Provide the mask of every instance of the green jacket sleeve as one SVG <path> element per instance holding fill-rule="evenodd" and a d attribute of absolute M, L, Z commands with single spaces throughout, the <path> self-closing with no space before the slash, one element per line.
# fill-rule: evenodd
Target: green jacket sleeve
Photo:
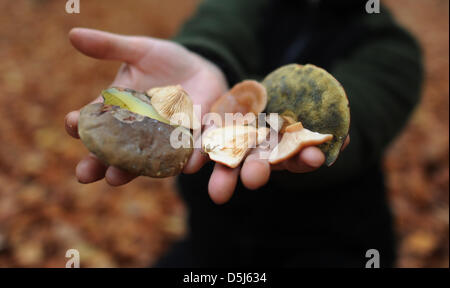
<path fill-rule="evenodd" d="M 253 0 L 249 1 L 235 0 L 206 0 L 200 4 L 194 16 L 184 24 L 178 34 L 173 40 L 193 51 L 198 53 L 220 66 L 226 75 L 230 85 L 249 77 L 250 74 L 256 74 L 261 70 L 262 62 L 262 55 L 263 51 L 261 45 L 260 32 L 264 20 L 262 16 L 264 10 L 267 8 L 268 0 Z"/>

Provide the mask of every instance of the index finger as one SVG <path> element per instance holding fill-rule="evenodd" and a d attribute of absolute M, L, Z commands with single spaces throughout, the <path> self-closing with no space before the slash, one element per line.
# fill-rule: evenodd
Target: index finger
<path fill-rule="evenodd" d="M 260 156 L 260 152 L 257 148 L 252 151 L 245 159 L 240 174 L 241 180 L 245 187 L 251 190 L 257 189 L 265 185 L 269 181 L 271 170 L 268 160 Z"/>
<path fill-rule="evenodd" d="M 325 160 L 325 156 L 322 151 L 318 148 L 314 146 L 308 146 L 303 149 L 297 154 L 290 158 L 278 164 L 272 166 L 272 170 L 287 170 L 293 173 L 303 173 L 310 172 L 319 168 L 323 164 Z"/>

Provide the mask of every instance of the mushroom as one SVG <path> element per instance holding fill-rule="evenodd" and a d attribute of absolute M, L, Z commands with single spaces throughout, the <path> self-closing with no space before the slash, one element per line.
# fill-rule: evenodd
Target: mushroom
<path fill-rule="evenodd" d="M 284 133 L 285 130 L 287 126 L 291 125 L 296 123 L 296 122 L 291 116 L 283 115 L 281 116 L 275 113 L 271 113 L 267 116 L 266 117 L 266 121 L 272 129 L 273 129 L 277 132 Z"/>
<path fill-rule="evenodd" d="M 253 113 L 256 115 L 265 109 L 267 102 L 267 95 L 265 87 L 259 82 L 252 80 L 245 80 L 232 87 L 232 89 L 223 95 L 212 105 L 211 112 L 218 113 L 223 117 L 226 113 L 241 113 L 244 115 L 248 113 Z"/>
<path fill-rule="evenodd" d="M 268 113 L 278 113 L 287 120 L 293 122 L 300 122 L 309 129 L 324 134 L 333 134 L 333 139 L 319 146 L 326 157 L 326 165 L 330 166 L 336 161 L 347 136 L 349 131 L 350 123 L 350 114 L 349 103 L 345 92 L 342 86 L 333 76 L 323 69 L 310 64 L 304 65 L 290 64 L 279 68 L 266 76 L 262 83 L 266 89 L 268 97 L 268 101 L 266 109 Z"/>
<path fill-rule="evenodd" d="M 225 165 L 231 168 L 234 168 L 238 166 L 247 154 L 250 149 L 256 146 L 258 139 L 259 130 L 252 126 L 235 125 L 233 126 L 228 126 L 217 128 L 212 128 L 205 132 L 202 141 L 203 150 L 208 154 L 211 160 Z M 264 130 L 260 130 L 262 135 L 266 136 Z"/>
<path fill-rule="evenodd" d="M 200 126 L 200 122 L 193 111 L 193 105 L 192 101 L 185 90 L 179 85 L 171 85 L 173 86 L 158 87 L 147 90 L 147 94 L 151 99 L 151 104 L 161 116 L 170 120 L 171 124 L 179 124 L 189 129 L 198 129 Z"/>
<path fill-rule="evenodd" d="M 271 151 L 269 158 L 269 164 L 277 164 L 291 157 L 296 154 L 305 147 L 310 146 L 318 145 L 330 141 L 334 136 L 330 134 L 322 134 L 305 129 L 301 123 L 297 122 L 286 127 L 285 132 L 282 136 L 281 140 L 275 148 Z"/>
<path fill-rule="evenodd" d="M 204 133 L 202 140 L 203 150 L 209 155 L 210 159 L 216 162 L 221 163 L 231 168 L 237 167 L 242 161 L 247 154 L 249 150 L 264 141 L 269 133 L 269 129 L 265 127 L 256 128 L 248 125 L 241 125 L 256 120 L 255 116 L 253 120 L 244 119 L 243 123 L 219 128 L 212 128 Z M 241 113 L 245 115 L 252 113 L 256 115 L 264 110 L 267 102 L 267 95 L 264 86 L 256 81 L 250 80 L 246 80 L 237 84 L 229 91 L 223 95 L 212 105 L 211 112 L 220 114 L 223 118 L 226 113 Z"/>
<path fill-rule="evenodd" d="M 87 148 L 106 164 L 118 167 L 133 174 L 155 177 L 167 177 L 179 174 L 192 154 L 192 136 L 189 130 L 180 126 L 170 125 L 168 120 L 163 117 L 153 108 L 147 95 L 130 89 L 111 88 L 102 92 L 104 103 L 90 104 L 81 109 L 78 125 L 78 132 L 82 141 Z M 181 137 L 188 140 L 188 146 L 174 147 L 171 143 L 171 136 L 174 131 L 181 133 Z"/>

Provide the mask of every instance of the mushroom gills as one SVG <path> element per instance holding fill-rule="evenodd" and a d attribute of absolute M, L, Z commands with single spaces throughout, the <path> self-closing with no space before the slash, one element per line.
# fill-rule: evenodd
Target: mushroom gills
<path fill-rule="evenodd" d="M 176 127 L 151 118 L 143 116 L 122 108 L 117 105 L 103 105 L 103 103 L 94 103 L 81 108 L 78 126 L 78 132 L 83 143 L 89 151 L 96 155 L 103 163 L 114 166 L 133 174 L 160 178 L 178 175 L 186 164 L 193 151 L 191 133 L 183 127 Z M 177 148 L 171 145 L 171 134 L 175 131 L 182 133 L 181 138 L 189 140 L 189 146 L 184 146 Z"/>
<path fill-rule="evenodd" d="M 252 126 L 235 125 L 237 126 L 227 126 L 219 128 L 212 128 L 205 132 L 205 136 L 202 137 L 202 143 L 203 149 L 209 156 L 211 160 L 218 162 L 232 168 L 237 167 L 242 161 L 250 149 L 255 147 L 259 141 L 258 136 L 259 132 L 265 137 L 268 130 L 259 130 Z"/>
<path fill-rule="evenodd" d="M 189 129 L 198 129 L 201 125 L 193 110 L 193 103 L 188 94 L 182 87 L 181 85 L 170 85 L 172 86 L 157 87 L 147 90 L 147 96 L 148 94 L 152 105 L 159 114 L 171 121 L 172 125 L 179 125 Z"/>

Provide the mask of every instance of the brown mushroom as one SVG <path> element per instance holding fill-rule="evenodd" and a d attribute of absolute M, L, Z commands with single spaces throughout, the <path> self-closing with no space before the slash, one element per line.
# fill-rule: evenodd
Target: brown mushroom
<path fill-rule="evenodd" d="M 213 105 L 210 112 L 219 113 L 222 117 L 226 113 L 240 113 L 244 114 L 251 113 L 257 114 L 263 112 L 267 103 L 267 95 L 265 87 L 257 81 L 251 80 L 246 80 L 237 84 L 229 91 L 218 99 Z"/>
<path fill-rule="evenodd" d="M 192 136 L 188 130 L 182 127 L 178 127 L 183 135 L 189 139 L 189 147 L 174 148 L 170 142 L 170 136 L 177 127 L 162 122 L 156 119 L 132 112 L 115 105 L 106 105 L 102 103 L 88 104 L 81 110 L 78 125 L 78 132 L 82 141 L 87 148 L 106 164 L 118 167 L 133 174 L 155 177 L 166 177 L 178 175 L 192 154 Z"/>
<path fill-rule="evenodd" d="M 277 164 L 283 161 L 288 159 L 299 152 L 303 147 L 318 145 L 331 140 L 334 136 L 331 134 L 322 134 L 305 129 L 299 121 L 286 127 L 285 132 L 282 137 L 281 140 L 271 153 L 269 157 L 269 164 Z"/>

